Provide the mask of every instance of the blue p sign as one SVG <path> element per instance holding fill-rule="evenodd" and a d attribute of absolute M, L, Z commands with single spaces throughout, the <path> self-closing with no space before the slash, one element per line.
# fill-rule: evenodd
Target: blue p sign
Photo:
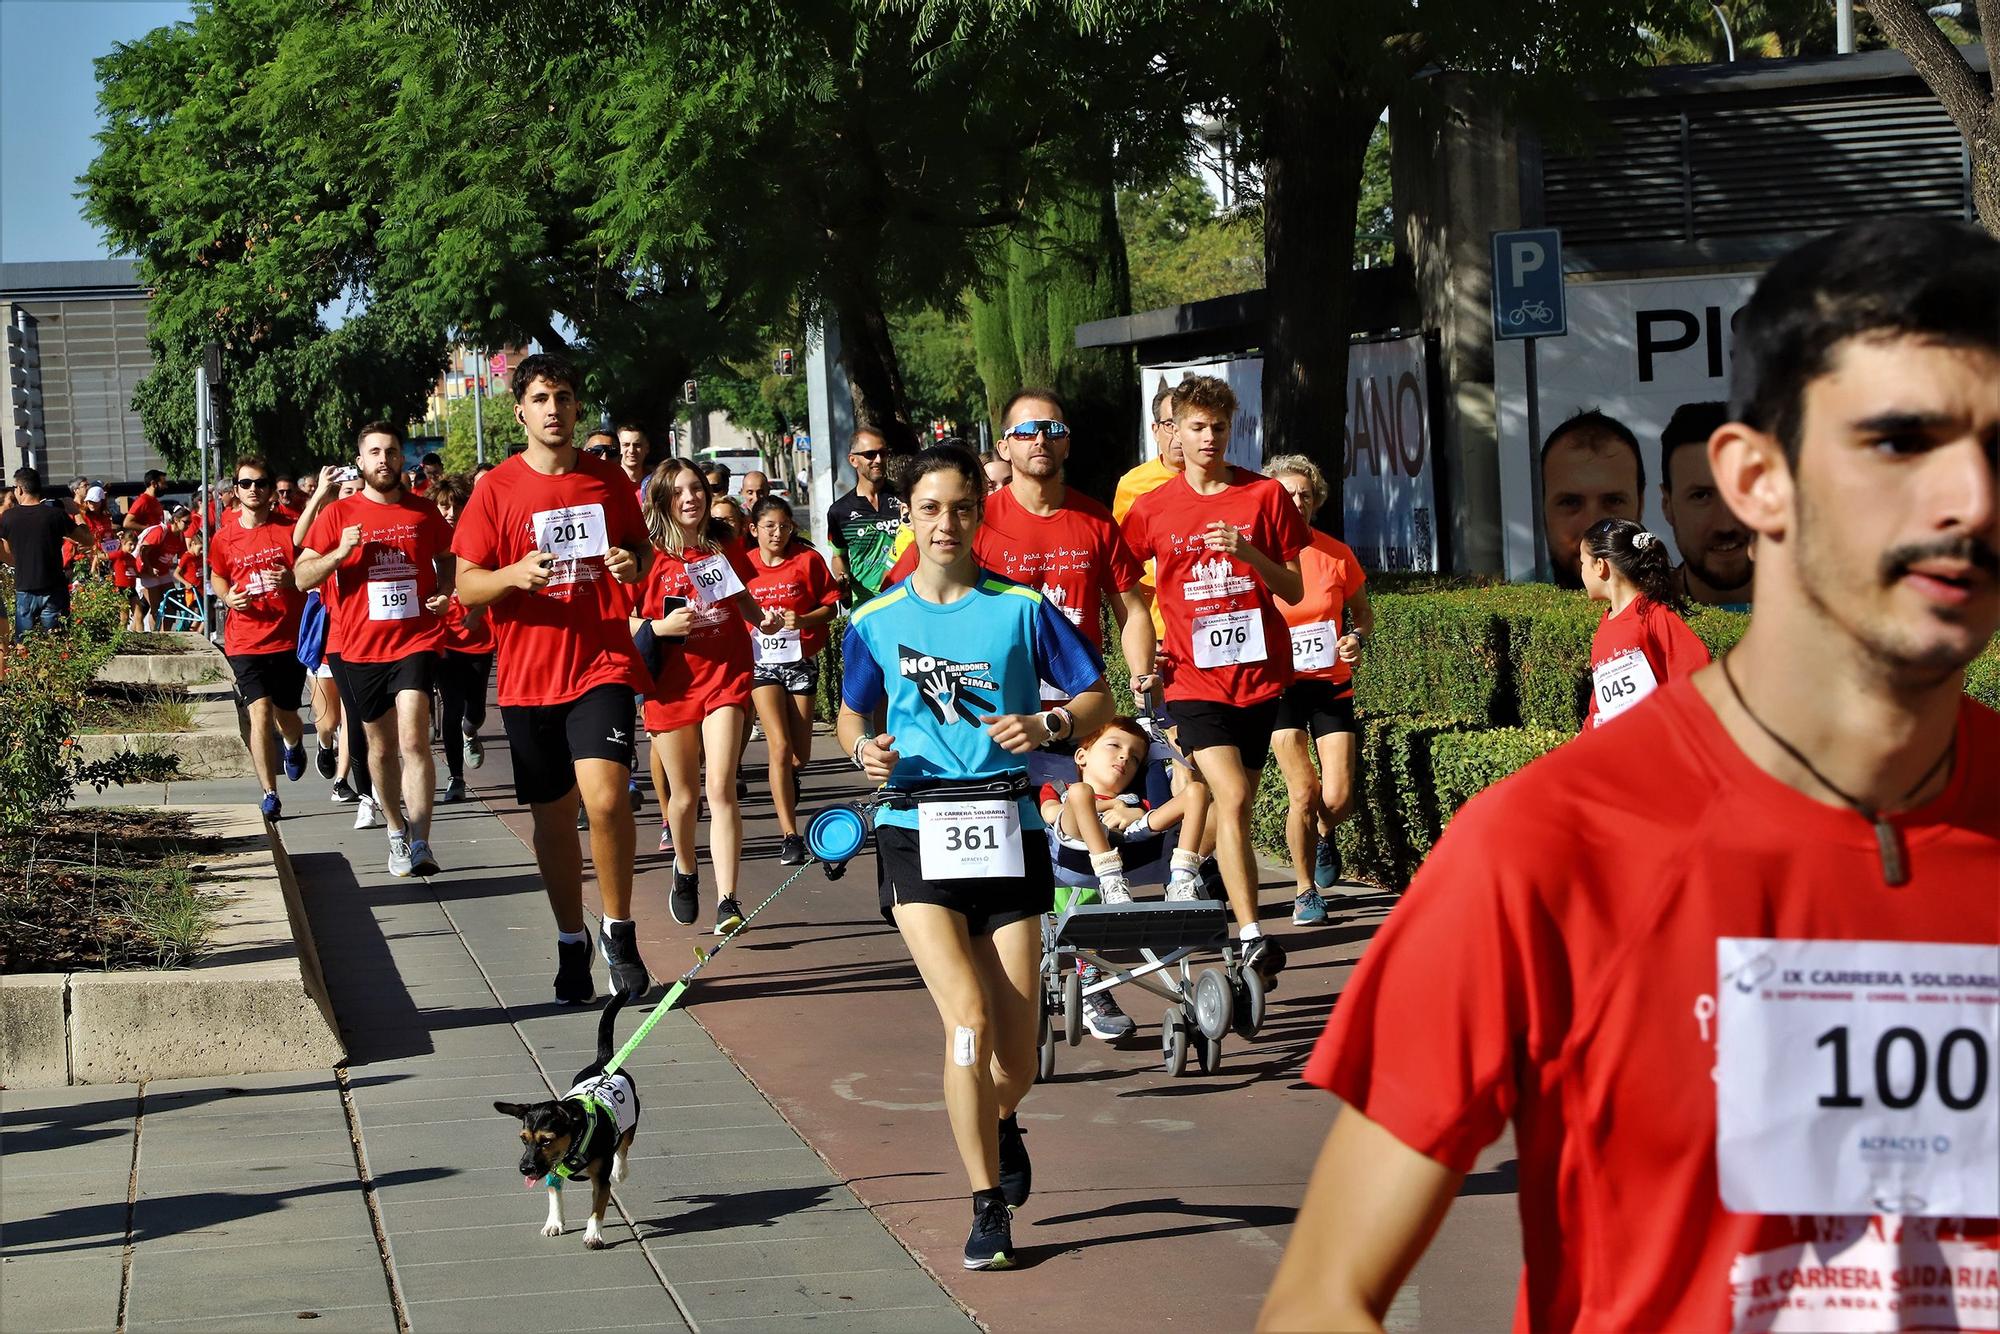
<path fill-rule="evenodd" d="M 1560 233 L 1556 228 L 1495 232 L 1492 237 L 1493 275 L 1493 319 L 1496 340 L 1559 336 L 1566 333 Z"/>

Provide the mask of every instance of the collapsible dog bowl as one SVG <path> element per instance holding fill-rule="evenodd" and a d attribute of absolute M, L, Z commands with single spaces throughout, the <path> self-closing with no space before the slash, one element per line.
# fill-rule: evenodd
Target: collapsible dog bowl
<path fill-rule="evenodd" d="M 860 852 L 867 842 L 868 823 L 860 812 L 847 805 L 835 805 L 822 810 L 811 817 L 806 830 L 805 839 L 809 852 L 816 858 L 832 865 L 844 864 Z"/>

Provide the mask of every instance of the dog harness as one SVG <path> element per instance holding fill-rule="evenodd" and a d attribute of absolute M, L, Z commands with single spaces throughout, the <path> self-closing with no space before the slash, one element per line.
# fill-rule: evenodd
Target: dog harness
<path fill-rule="evenodd" d="M 567 1179 L 585 1171 L 590 1160 L 592 1148 L 601 1133 L 615 1141 L 637 1124 L 636 1094 L 629 1077 L 621 1072 L 608 1075 L 598 1074 L 580 1082 L 563 1097 L 564 1102 L 575 1101 L 582 1104 L 585 1116 L 585 1132 L 551 1171 L 553 1176 Z"/>

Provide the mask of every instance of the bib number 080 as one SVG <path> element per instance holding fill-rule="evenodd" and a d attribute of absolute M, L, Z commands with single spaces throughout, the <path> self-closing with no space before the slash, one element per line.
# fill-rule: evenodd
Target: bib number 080
<path fill-rule="evenodd" d="M 1990 1057 L 1982 1035 L 1970 1028 L 1952 1028 L 1940 1038 L 1933 1066 L 1923 1034 L 1910 1027 L 1894 1027 L 1880 1034 L 1873 1052 L 1873 1086 L 1876 1099 L 1889 1108 L 1901 1110 L 1916 1106 L 1933 1080 L 1938 1098 L 1950 1111 L 1969 1111 L 1983 1100 L 1991 1072 Z M 1831 1108 L 1859 1108 L 1865 1099 L 1853 1091 L 1850 1067 L 1850 1034 L 1847 1025 L 1838 1025 L 1819 1035 L 1814 1047 L 1830 1050 L 1833 1092 L 1819 1095 L 1818 1106 Z M 1899 1048 L 1908 1052 L 1908 1068 L 1903 1087 L 1897 1087 L 1895 1064 Z"/>

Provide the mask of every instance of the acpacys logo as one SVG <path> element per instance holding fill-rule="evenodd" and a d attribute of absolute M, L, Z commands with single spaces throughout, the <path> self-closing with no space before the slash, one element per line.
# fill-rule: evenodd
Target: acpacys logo
<path fill-rule="evenodd" d="M 980 715 L 994 713 L 996 700 L 975 692 L 979 690 L 997 692 L 997 683 L 990 678 L 991 664 L 987 661 L 962 663 L 898 644 L 899 675 L 915 681 L 921 696 L 939 724 L 949 724 L 955 717 L 978 727 Z"/>

